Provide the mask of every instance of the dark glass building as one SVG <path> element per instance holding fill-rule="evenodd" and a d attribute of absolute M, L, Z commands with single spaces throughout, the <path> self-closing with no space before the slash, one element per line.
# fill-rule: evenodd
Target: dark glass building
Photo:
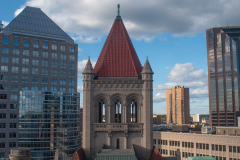
<path fill-rule="evenodd" d="M 231 27 L 224 27 L 208 29 L 206 32 L 207 42 L 208 71 L 209 99 L 210 126 L 237 126 L 237 118 L 239 115 L 239 111 L 240 107 L 239 102 L 240 95 L 239 64 L 239 49 L 240 30 L 240 26 L 235 26 Z"/>
<path fill-rule="evenodd" d="M 31 148 L 32 159 L 40 160 L 41 159 L 47 160 L 54 159 L 56 153 L 59 158 L 57 159 L 64 160 L 70 160 L 73 154 L 79 147 L 80 141 L 81 141 L 80 136 L 80 111 L 79 104 L 80 102 L 79 97 L 79 93 L 65 92 L 53 92 L 31 91 L 20 91 L 19 114 L 19 129 L 18 146 L 20 147 Z"/>

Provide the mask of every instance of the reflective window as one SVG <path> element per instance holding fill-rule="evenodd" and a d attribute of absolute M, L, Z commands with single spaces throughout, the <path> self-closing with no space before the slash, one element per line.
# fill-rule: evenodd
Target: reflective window
<path fill-rule="evenodd" d="M 13 56 L 12 61 L 12 63 L 15 64 L 19 64 L 19 58 L 14 58 Z"/>
<path fill-rule="evenodd" d="M 74 85 L 74 80 L 69 80 L 69 85 Z"/>
<path fill-rule="evenodd" d="M 65 92 L 66 90 L 66 88 L 60 88 L 60 91 Z"/>
<path fill-rule="evenodd" d="M 51 91 L 57 91 L 57 88 L 55 87 L 51 87 Z"/>
<path fill-rule="evenodd" d="M 19 73 L 19 67 L 12 67 L 12 73 Z"/>
<path fill-rule="evenodd" d="M 53 76 L 57 76 L 57 71 L 55 70 L 51 70 L 51 75 Z"/>
<path fill-rule="evenodd" d="M 36 90 L 37 91 L 38 90 L 38 86 L 33 86 L 32 85 L 31 90 Z"/>
<path fill-rule="evenodd" d="M 48 78 L 42 78 L 42 84 L 47 84 L 48 82 Z"/>
<path fill-rule="evenodd" d="M 17 104 L 10 104 L 10 109 L 17 109 Z"/>
<path fill-rule="evenodd" d="M 29 56 L 29 50 L 23 50 L 23 55 L 25 56 Z"/>
<path fill-rule="evenodd" d="M 61 60 L 66 60 L 66 54 L 61 54 Z"/>
<path fill-rule="evenodd" d="M 48 75 L 48 70 L 44 69 L 42 69 L 42 75 Z"/>
<path fill-rule="evenodd" d="M 33 51 L 33 57 L 39 57 L 39 51 Z"/>
<path fill-rule="evenodd" d="M 23 42 L 23 46 L 27 46 L 28 48 L 29 44 L 29 41 L 28 40 L 24 40 Z"/>
<path fill-rule="evenodd" d="M 1 72 L 8 72 L 8 66 L 1 66 Z"/>
<path fill-rule="evenodd" d="M 62 62 L 61 63 L 60 67 L 62 68 L 66 68 L 66 63 Z"/>
<path fill-rule="evenodd" d="M 230 41 L 229 40 L 225 40 L 225 52 L 230 52 Z"/>
<path fill-rule="evenodd" d="M 7 81 L 8 80 L 8 76 L 6 75 L 0 75 L 0 81 Z"/>
<path fill-rule="evenodd" d="M 2 90 L 6 91 L 7 89 L 7 85 L 3 84 L 0 84 L 0 90 L 1 90 L 4 91 Z"/>
<path fill-rule="evenodd" d="M 23 90 L 28 90 L 28 86 L 23 86 L 22 85 L 21 90 L 25 91 Z"/>
<path fill-rule="evenodd" d="M 19 45 L 19 40 L 17 39 L 13 39 L 13 45 Z"/>
<path fill-rule="evenodd" d="M 22 73 L 25 74 L 29 74 L 29 68 L 22 67 Z"/>
<path fill-rule="evenodd" d="M 2 57 L 1 60 L 2 63 L 8 63 L 8 57 Z"/>
<path fill-rule="evenodd" d="M 48 52 L 42 52 L 42 57 L 44 58 L 48 58 Z"/>
<path fill-rule="evenodd" d="M 37 66 L 39 66 L 39 60 L 32 60 L 32 65 Z"/>
<path fill-rule="evenodd" d="M 69 72 L 69 77 L 74 77 L 75 76 L 75 72 Z"/>
<path fill-rule="evenodd" d="M 208 30 L 208 34 L 207 32 L 208 36 L 208 42 L 213 42 L 214 41 L 214 37 L 213 30 Z"/>
<path fill-rule="evenodd" d="M 47 87 L 43 87 L 42 86 L 41 91 L 48 91 Z"/>
<path fill-rule="evenodd" d="M 69 50 L 70 52 L 74 52 L 74 46 L 70 46 Z"/>
<path fill-rule="evenodd" d="M 66 85 L 66 79 L 60 79 L 60 85 Z"/>
<path fill-rule="evenodd" d="M 11 82 L 18 82 L 18 76 L 12 76 L 11 78 Z"/>
<path fill-rule="evenodd" d="M 38 69 L 36 68 L 32 68 L 32 74 L 38 75 Z"/>
<path fill-rule="evenodd" d="M 58 66 L 57 62 L 53 61 L 52 63 L 51 61 L 51 67 L 58 67 Z"/>
<path fill-rule="evenodd" d="M 38 78 L 34 77 L 33 79 L 32 77 L 32 83 L 38 83 Z"/>
<path fill-rule="evenodd" d="M 11 91 L 18 91 L 18 85 L 11 85 Z"/>
<path fill-rule="evenodd" d="M 52 78 L 51 80 L 51 84 L 57 84 L 57 79 Z"/>
<path fill-rule="evenodd" d="M 75 69 L 75 64 L 74 63 L 70 63 L 69 65 L 69 69 Z"/>
<path fill-rule="evenodd" d="M 52 50 L 57 50 L 57 44 L 54 44 L 53 42 L 52 46 Z"/>
<path fill-rule="evenodd" d="M 39 42 L 35 41 L 33 43 L 33 47 L 38 48 L 39 48 Z"/>
<path fill-rule="evenodd" d="M 66 46 L 67 45 L 63 44 L 61 46 L 61 51 L 66 51 Z"/>
<path fill-rule="evenodd" d="M 121 102 L 117 100 L 117 102 L 115 102 L 115 123 L 121 123 Z"/>
<path fill-rule="evenodd" d="M 19 55 L 19 49 L 13 48 L 13 54 L 15 55 Z"/>
<path fill-rule="evenodd" d="M 52 53 L 52 59 L 57 59 L 57 53 Z"/>
<path fill-rule="evenodd" d="M 60 71 L 60 76 L 66 76 L 66 71 Z"/>
<path fill-rule="evenodd" d="M 43 42 L 43 45 L 42 46 L 44 49 L 48 49 L 48 43 L 47 42 Z"/>
<path fill-rule="evenodd" d="M 8 105 L 4 104 L 0 104 L 0 109 L 6 109 L 6 106 Z"/>
<path fill-rule="evenodd" d="M 75 60 L 75 56 L 74 55 L 70 55 L 69 58 L 70 61 L 74 61 Z"/>
<path fill-rule="evenodd" d="M 42 61 L 42 66 L 44 66 L 48 67 L 48 61 Z"/>
<path fill-rule="evenodd" d="M 7 44 L 9 44 L 9 38 L 3 38 L 2 41 L 2 43 Z"/>
<path fill-rule="evenodd" d="M 2 47 L 2 53 L 8 54 L 9 52 L 9 48 L 7 47 Z"/>
<path fill-rule="evenodd" d="M 28 83 L 28 77 L 22 77 L 22 83 Z"/>
<path fill-rule="evenodd" d="M 18 96 L 16 95 L 18 94 L 11 94 L 10 97 L 12 101 L 17 101 Z"/>
<path fill-rule="evenodd" d="M 221 34 L 218 34 L 217 37 L 217 47 L 221 47 L 222 42 L 221 39 Z"/>

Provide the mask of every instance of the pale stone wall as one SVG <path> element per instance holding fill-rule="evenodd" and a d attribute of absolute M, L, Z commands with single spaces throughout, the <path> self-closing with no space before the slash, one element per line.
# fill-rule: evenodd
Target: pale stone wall
<path fill-rule="evenodd" d="M 154 146 L 160 150 L 158 151 L 162 151 L 165 150 L 165 154 L 162 154 L 162 156 L 171 156 L 170 153 L 172 151 L 177 151 L 177 149 L 180 149 L 181 154 L 181 158 L 182 160 L 186 160 L 189 158 L 183 157 L 183 152 L 189 154 L 194 154 L 194 156 L 198 156 L 196 155 L 202 156 L 206 155 L 207 156 L 213 156 L 223 160 L 226 159 L 226 160 L 230 160 L 230 158 L 236 159 L 240 159 L 240 136 L 219 135 L 205 134 L 185 133 L 163 132 L 153 132 L 153 138 L 156 143 L 154 143 Z M 183 147 L 183 142 L 189 143 L 193 143 L 194 147 Z M 172 141 L 177 142 L 177 146 L 170 146 L 170 141 Z M 202 144 L 202 149 L 197 149 L 196 145 L 198 144 Z M 216 148 L 216 144 L 218 146 L 218 150 L 216 152 L 216 149 L 213 150 L 212 146 L 213 144 Z M 167 145 L 163 145 L 163 141 L 165 141 L 164 144 L 167 140 Z M 219 147 L 222 146 L 222 151 L 219 151 Z M 223 150 L 224 145 L 226 149 L 226 151 L 223 151 Z M 233 150 L 235 148 L 236 148 L 236 152 L 235 154 Z M 232 147 L 232 151 L 232 152 L 228 150 Z M 206 149 L 207 144 L 209 147 L 209 149 Z M 203 145 L 205 145 L 205 149 L 203 149 Z M 166 154 L 166 149 L 167 151 L 168 154 Z M 178 143 L 180 144 L 178 147 Z M 162 140 L 162 145 L 161 143 Z M 238 152 L 239 149 L 239 154 Z"/>

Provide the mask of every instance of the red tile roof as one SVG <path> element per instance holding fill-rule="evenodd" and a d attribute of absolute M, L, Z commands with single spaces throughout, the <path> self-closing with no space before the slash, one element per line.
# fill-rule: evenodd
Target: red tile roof
<path fill-rule="evenodd" d="M 161 154 L 155 146 L 153 149 L 153 150 L 150 160 L 164 160 Z"/>
<path fill-rule="evenodd" d="M 77 150 L 76 150 L 71 159 L 72 160 L 86 160 L 85 157 L 84 152 L 82 147 L 81 147 Z"/>
<path fill-rule="evenodd" d="M 94 68 L 94 72 L 97 73 L 97 77 L 139 77 L 142 70 L 142 66 L 139 60 L 135 50 L 128 34 L 122 20 L 120 19 L 116 19 L 112 27 L 105 43 L 99 57 L 97 62 Z"/>

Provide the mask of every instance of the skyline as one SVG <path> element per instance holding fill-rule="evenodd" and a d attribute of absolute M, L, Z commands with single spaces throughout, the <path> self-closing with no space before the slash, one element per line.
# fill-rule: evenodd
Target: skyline
<path fill-rule="evenodd" d="M 142 11 L 144 4 L 135 4 L 136 11 L 131 13 L 131 7 L 134 5 L 126 5 L 134 2 L 121 1 L 120 15 L 121 15 L 142 65 L 143 66 L 147 55 L 154 73 L 154 101 L 153 108 L 154 114 L 166 114 L 166 105 L 165 96 L 166 90 L 176 85 L 182 85 L 190 88 L 190 114 L 199 113 L 208 113 L 208 99 L 207 76 L 207 63 L 206 38 L 205 31 L 210 28 L 217 27 L 210 24 L 193 30 L 184 28 L 187 22 L 176 28 L 173 27 L 168 29 L 163 27 L 154 27 L 158 29 L 149 28 L 156 18 L 146 20 L 154 14 Z M 84 1 L 78 3 L 73 7 L 71 2 L 67 4 L 63 1 L 39 1 L 31 0 L 26 3 L 23 1 L 13 1 L 15 2 L 11 9 L 6 10 L 8 4 L 6 1 L 1 3 L 0 10 L 0 19 L 6 24 L 12 20 L 22 9 L 26 5 L 40 8 L 55 22 L 74 39 L 79 46 L 78 73 L 78 88 L 82 98 L 82 73 L 89 55 L 94 66 L 95 62 L 96 63 L 109 31 L 117 14 L 117 2 L 107 1 L 99 5 L 96 0 L 94 5 Z M 152 6 L 152 12 L 156 12 L 157 7 L 153 5 L 154 1 L 149 1 L 146 8 L 149 11 Z M 235 21 L 229 19 L 229 25 L 235 25 L 240 24 L 236 18 Z M 86 8 L 84 13 L 76 9 L 79 5 Z M 214 23 L 220 26 L 225 26 L 222 18 L 220 23 Z M 179 4 L 175 4 L 173 8 L 180 8 L 184 6 Z M 101 12 L 102 7 L 107 7 L 109 10 Z M 234 2 L 229 0 L 227 7 Z M 225 18 L 227 18 L 232 14 L 226 13 Z M 238 3 L 233 6 L 238 7 L 240 3 Z M 152 26 L 159 26 L 155 22 Z M 173 23 L 180 20 L 172 20 Z M 212 6 L 205 10 L 210 10 Z M 148 27 L 150 31 L 145 31 Z M 201 24 L 200 22 L 193 25 Z M 146 13 L 145 18 L 143 13 Z M 169 24 L 164 24 L 164 25 L 169 26 Z M 220 2 L 223 4 L 224 0 Z M 58 10 L 55 9 L 63 7 Z M 95 26 L 89 25 L 94 24 Z M 167 1 L 162 1 L 168 3 Z M 67 11 L 72 11 L 71 13 Z"/>

